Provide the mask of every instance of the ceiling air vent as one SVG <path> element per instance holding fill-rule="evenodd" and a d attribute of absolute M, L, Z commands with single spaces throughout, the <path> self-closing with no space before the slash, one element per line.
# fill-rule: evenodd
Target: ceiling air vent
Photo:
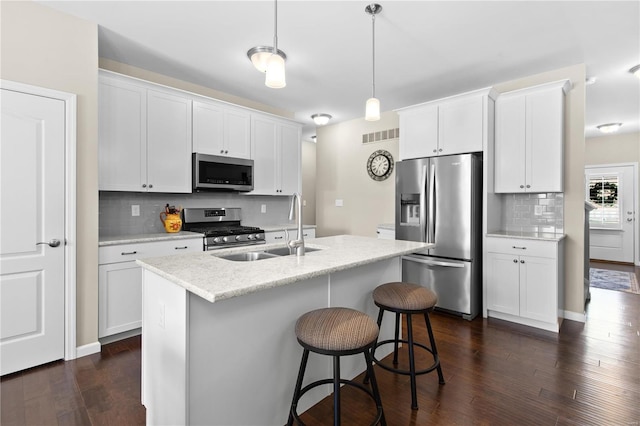
<path fill-rule="evenodd" d="M 395 139 L 399 137 L 399 128 L 391 129 L 369 133 L 362 134 L 362 143 L 365 144 L 375 142 L 380 142 L 392 139 Z"/>

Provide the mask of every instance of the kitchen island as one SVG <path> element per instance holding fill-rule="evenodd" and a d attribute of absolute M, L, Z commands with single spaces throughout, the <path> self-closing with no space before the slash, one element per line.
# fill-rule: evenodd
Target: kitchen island
<path fill-rule="evenodd" d="M 251 251 L 263 251 L 283 246 L 272 244 L 139 260 L 143 273 L 142 401 L 147 411 L 147 424 L 281 425 L 286 423 L 302 350 L 295 338 L 294 327 L 298 317 L 308 311 L 329 306 L 343 306 L 361 310 L 376 319 L 378 312 L 371 298 L 371 291 L 381 283 L 401 280 L 401 255 L 431 248 L 430 244 L 349 236 L 310 239 L 305 246 L 316 249 L 302 257 L 283 256 L 248 262 L 226 260 L 222 256 Z M 311 354 L 304 383 L 331 376 L 331 357 Z M 352 378 L 366 369 L 362 357 L 343 357 L 341 364 L 342 378 Z M 301 413 L 330 393 L 330 386 L 316 388 L 305 395 L 298 406 Z M 381 337 L 390 338 L 393 334 L 393 325 L 391 320 L 382 324 Z"/>

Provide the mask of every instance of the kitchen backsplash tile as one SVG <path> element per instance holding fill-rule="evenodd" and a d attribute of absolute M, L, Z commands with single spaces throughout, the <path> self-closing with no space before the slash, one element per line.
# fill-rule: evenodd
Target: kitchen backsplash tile
<path fill-rule="evenodd" d="M 159 216 L 164 209 L 166 204 L 185 207 L 238 207 L 242 209 L 242 224 L 252 226 L 276 225 L 289 223 L 288 216 L 291 197 L 283 196 L 253 196 L 234 193 L 210 192 L 204 192 L 192 194 L 168 194 L 100 191 L 99 196 L 99 236 L 135 235 L 149 233 L 160 233 L 165 232 Z M 131 216 L 132 205 L 140 205 L 140 216 Z M 261 213 L 261 205 L 266 205 L 266 213 Z"/>
<path fill-rule="evenodd" d="M 537 232 L 564 233 L 564 194 L 560 193 L 542 193 L 538 194 L 505 194 L 502 199 L 502 229 L 507 231 L 524 232 Z"/>

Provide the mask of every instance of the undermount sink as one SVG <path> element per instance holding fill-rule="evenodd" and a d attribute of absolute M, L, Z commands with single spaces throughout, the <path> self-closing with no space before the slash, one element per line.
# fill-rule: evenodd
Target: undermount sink
<path fill-rule="evenodd" d="M 290 252 L 288 247 L 282 247 L 280 248 L 270 249 L 266 251 L 266 253 L 273 254 L 279 256 L 286 256 L 290 255 Z M 305 247 L 305 253 L 308 253 L 321 250 L 317 248 Z"/>
<path fill-rule="evenodd" d="M 291 255 L 288 247 L 282 247 L 263 251 L 254 251 L 239 253 L 232 254 L 223 256 L 218 256 L 222 259 L 233 261 L 255 261 L 265 259 L 274 258 Z M 305 253 L 321 250 L 322 249 L 315 248 L 305 247 Z"/>
<path fill-rule="evenodd" d="M 264 252 L 259 252 L 251 251 L 253 252 L 248 252 L 232 254 L 224 256 L 219 257 L 226 260 L 235 261 L 254 261 L 271 258 L 279 257 L 278 255 Z"/>

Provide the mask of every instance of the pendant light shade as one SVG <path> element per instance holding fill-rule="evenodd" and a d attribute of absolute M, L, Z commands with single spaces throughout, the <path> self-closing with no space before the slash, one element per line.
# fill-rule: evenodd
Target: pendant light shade
<path fill-rule="evenodd" d="M 365 120 L 370 121 L 378 121 L 380 118 L 380 102 L 377 98 L 373 97 L 366 100 L 366 107 Z"/>
<path fill-rule="evenodd" d="M 382 6 L 378 4 L 373 3 L 365 7 L 365 12 L 371 16 L 372 20 L 372 96 L 366 101 L 365 120 L 370 121 L 378 121 L 380 118 L 380 101 L 375 96 L 375 16 L 382 11 Z"/>
<path fill-rule="evenodd" d="M 275 53 L 269 57 L 267 64 L 265 83 L 266 86 L 272 88 L 282 88 L 286 86 L 285 69 L 285 62 L 283 58 L 279 54 Z"/>
<path fill-rule="evenodd" d="M 256 69 L 261 72 L 266 72 L 269 59 L 272 55 L 274 51 L 274 48 L 269 46 L 257 46 L 250 49 L 247 53 L 247 57 L 249 58 Z M 276 52 L 286 61 L 286 55 L 281 49 Z"/>

